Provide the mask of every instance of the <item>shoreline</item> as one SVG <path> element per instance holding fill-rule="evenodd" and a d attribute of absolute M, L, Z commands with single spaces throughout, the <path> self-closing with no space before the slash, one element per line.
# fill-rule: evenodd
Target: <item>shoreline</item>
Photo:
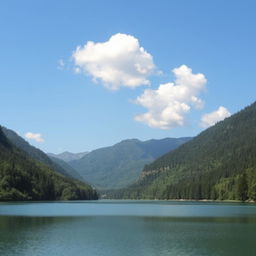
<path fill-rule="evenodd" d="M 37 200 L 21 200 L 0 201 L 0 205 L 2 203 L 55 203 L 57 202 L 62 203 L 66 203 L 85 202 L 91 202 L 96 201 L 94 202 L 105 201 L 140 201 L 144 202 L 149 201 L 153 201 L 178 202 L 195 202 L 222 203 L 236 203 L 255 204 L 256 202 L 256 201 L 250 200 L 246 201 L 232 200 L 222 200 L 202 199 L 198 200 L 194 199 L 124 199 L 106 198 L 97 198 L 99 199 L 85 200 Z"/>
<path fill-rule="evenodd" d="M 206 202 L 229 203 L 246 203 L 255 204 L 256 202 L 256 201 L 250 200 L 246 201 L 232 200 L 221 200 L 203 199 L 198 200 L 194 199 L 123 199 L 105 198 L 99 198 L 99 202 L 101 200 L 106 200 L 127 201 L 164 201 L 181 202 Z"/>

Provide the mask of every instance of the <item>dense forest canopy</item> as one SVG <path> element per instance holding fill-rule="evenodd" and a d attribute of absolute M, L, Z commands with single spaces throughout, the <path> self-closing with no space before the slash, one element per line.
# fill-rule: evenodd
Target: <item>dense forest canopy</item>
<path fill-rule="evenodd" d="M 46 165 L 38 161 L 33 159 L 25 152 L 19 149 L 11 142 L 8 139 L 3 132 L 0 125 L 0 201 L 19 200 L 66 200 L 89 199 L 97 199 L 98 197 L 97 193 L 91 186 L 76 180 L 64 176 L 54 171 Z"/>

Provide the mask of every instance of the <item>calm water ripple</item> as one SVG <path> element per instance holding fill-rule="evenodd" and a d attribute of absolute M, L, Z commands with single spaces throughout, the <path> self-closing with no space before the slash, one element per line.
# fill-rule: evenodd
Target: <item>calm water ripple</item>
<path fill-rule="evenodd" d="M 211 256 L 248 256 L 256 256 L 256 208 L 255 204 L 182 202 L 160 201 L 108 201 L 86 202 L 9 203 L 0 203 L 0 256 L 7 256 L 94 256 L 126 256 L 131 255 L 142 256 L 170 256 L 198 256 L 202 255 Z"/>

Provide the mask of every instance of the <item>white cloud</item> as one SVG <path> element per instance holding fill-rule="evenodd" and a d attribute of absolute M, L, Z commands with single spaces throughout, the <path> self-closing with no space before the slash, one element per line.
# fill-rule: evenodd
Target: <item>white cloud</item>
<path fill-rule="evenodd" d="M 136 99 L 135 103 L 136 103 L 148 109 L 148 112 L 140 115 L 135 116 L 135 120 L 146 124 L 151 127 L 163 129 L 170 129 L 179 126 L 183 126 L 185 123 L 185 114 L 189 112 L 191 108 L 203 108 L 203 102 L 199 97 L 198 99 L 198 94 L 205 89 L 205 85 L 207 81 L 204 75 L 200 73 L 198 74 L 193 74 L 192 69 L 186 66 L 187 65 L 183 65 L 178 68 L 172 70 L 175 76 L 175 81 L 170 83 L 161 84 L 157 90 L 146 89 L 143 94 Z"/>
<path fill-rule="evenodd" d="M 44 139 L 43 139 L 41 134 L 39 133 L 37 133 L 27 132 L 25 135 L 26 138 L 31 140 L 35 140 L 35 141 L 40 143 L 44 142 Z"/>
<path fill-rule="evenodd" d="M 200 125 L 205 128 L 207 128 L 214 125 L 215 124 L 219 121 L 221 121 L 230 116 L 231 114 L 225 107 L 221 106 L 217 109 L 217 110 L 210 113 L 208 113 L 202 116 Z"/>
<path fill-rule="evenodd" d="M 143 85 L 149 85 L 150 81 L 146 78 L 155 72 L 155 67 L 152 56 L 140 46 L 138 39 L 130 35 L 118 33 L 110 37 L 109 41 L 98 43 L 89 40 L 84 46 L 78 46 L 76 50 L 74 51 L 72 56 L 75 64 L 76 73 L 81 72 L 91 75 L 94 81 L 100 80 L 108 88 L 114 90 L 118 89 L 122 86 L 134 88 Z"/>

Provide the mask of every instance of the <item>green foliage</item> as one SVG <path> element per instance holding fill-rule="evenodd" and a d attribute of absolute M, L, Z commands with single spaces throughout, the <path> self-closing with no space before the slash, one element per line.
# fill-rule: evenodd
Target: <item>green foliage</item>
<path fill-rule="evenodd" d="M 256 172 L 255 168 L 248 168 L 246 171 L 247 177 L 247 181 L 248 189 L 247 194 L 248 198 L 254 201 L 256 201 Z"/>
<path fill-rule="evenodd" d="M 129 187 L 128 189 L 112 192 L 111 197 L 126 198 L 191 199 L 236 200 L 256 200 L 256 194 L 256 102 L 250 106 L 210 128 L 206 130 L 189 142 L 181 146 L 177 149 L 161 157 L 149 165 L 146 165 L 138 182 Z"/>
<path fill-rule="evenodd" d="M 68 178 L 51 170 L 49 167 L 31 158 L 25 153 L 15 147 L 6 137 L 2 131 L 0 126 L 0 201 L 19 200 L 56 200 L 91 199 L 97 199 L 97 193 L 88 185 L 73 179 Z"/>
<path fill-rule="evenodd" d="M 72 167 L 77 170 L 84 179 L 94 185 L 99 189 L 107 189 L 124 187 L 134 182 L 139 176 L 145 164 L 148 164 L 161 155 L 175 148 L 191 139 L 192 138 L 179 138 L 177 139 L 168 138 L 160 140 L 151 140 L 143 142 L 136 139 L 126 140 L 119 143 L 113 146 L 99 149 L 91 152 L 87 154 L 82 158 L 78 160 L 69 162 Z"/>
<path fill-rule="evenodd" d="M 16 146 L 16 147 L 25 152 L 32 158 L 46 165 L 51 169 L 61 174 L 70 178 L 80 179 L 83 180 L 79 174 L 72 168 L 69 165 L 62 161 L 57 159 L 52 159 L 45 154 L 44 152 L 37 148 L 31 145 L 21 137 L 13 131 L 9 129 L 2 127 L 2 130 L 4 134 L 10 142 Z"/>
<path fill-rule="evenodd" d="M 248 185 L 246 172 L 245 172 L 238 177 L 237 188 L 237 199 L 242 200 L 240 201 L 244 201 L 248 199 Z"/>

